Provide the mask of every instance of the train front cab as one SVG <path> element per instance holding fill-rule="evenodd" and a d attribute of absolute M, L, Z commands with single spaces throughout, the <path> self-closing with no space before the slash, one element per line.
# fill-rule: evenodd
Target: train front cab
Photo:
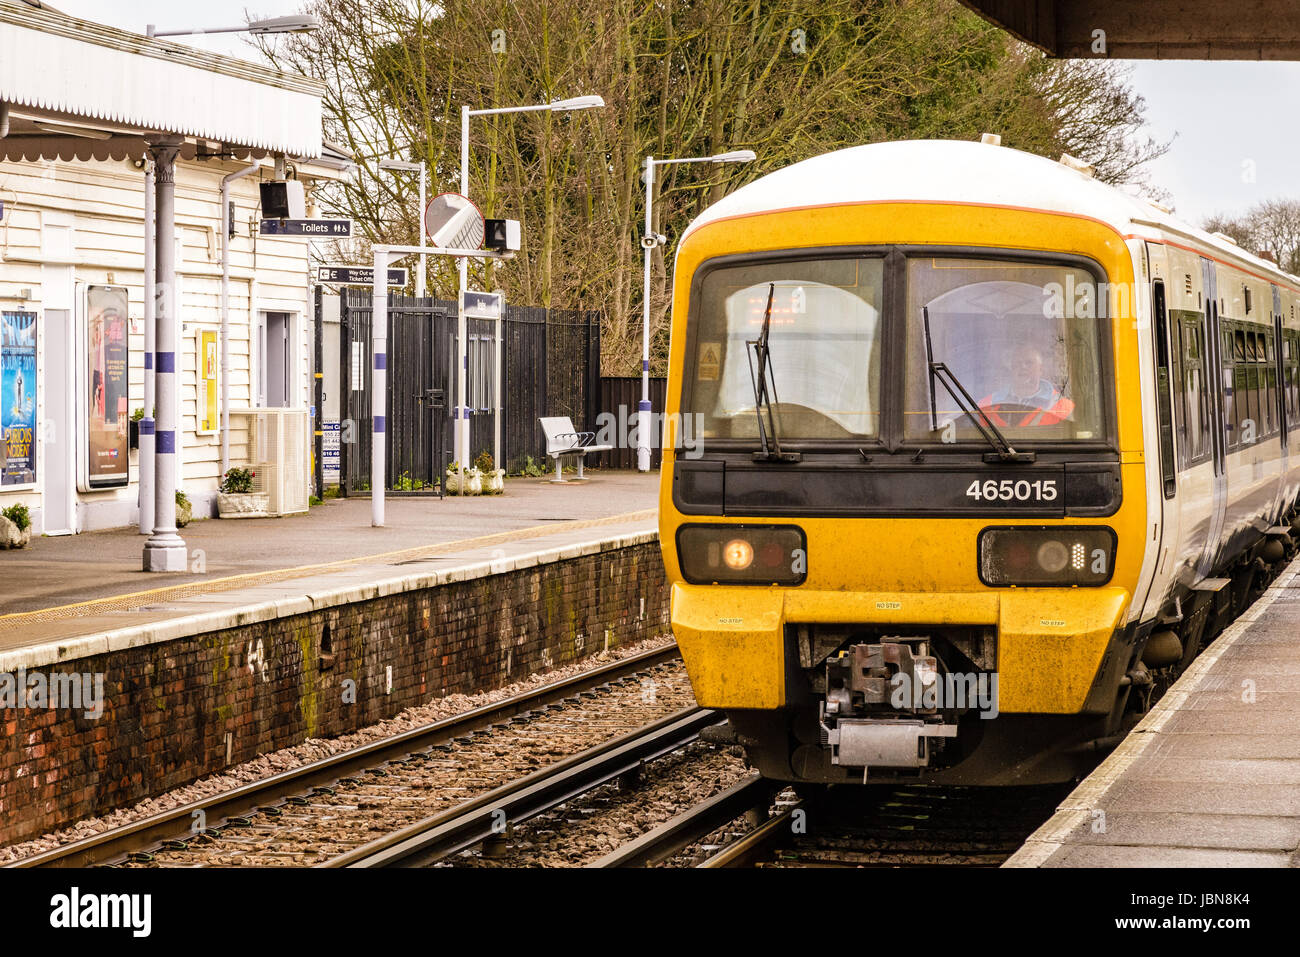
<path fill-rule="evenodd" d="M 1102 287 L 1135 289 L 1134 252 L 1114 229 L 1092 219 L 1016 209 L 880 203 L 766 213 L 704 224 L 684 238 L 677 257 L 667 425 L 660 502 L 661 545 L 672 588 L 672 625 L 700 704 L 723 709 L 758 769 L 773 779 L 815 782 L 912 779 L 988 784 L 1067 779 L 1121 730 L 1140 631 L 1129 619 L 1150 536 L 1137 304 Z M 762 395 L 757 393 L 759 342 L 777 401 L 761 429 Z"/>

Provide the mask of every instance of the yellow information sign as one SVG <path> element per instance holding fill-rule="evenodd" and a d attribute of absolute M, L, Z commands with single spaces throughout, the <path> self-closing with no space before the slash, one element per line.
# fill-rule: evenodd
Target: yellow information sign
<path fill-rule="evenodd" d="M 219 430 L 218 398 L 218 334 L 216 330 L 200 329 L 199 334 L 199 345 L 197 359 L 199 381 L 198 396 L 200 406 L 198 428 L 199 432 L 215 432 Z"/>

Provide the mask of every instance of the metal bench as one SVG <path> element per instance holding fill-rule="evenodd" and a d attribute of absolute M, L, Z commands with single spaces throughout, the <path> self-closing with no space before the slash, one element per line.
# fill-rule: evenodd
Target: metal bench
<path fill-rule="evenodd" d="M 553 482 L 562 483 L 566 482 L 562 474 L 562 460 L 567 457 L 577 459 L 577 481 L 585 480 L 583 470 L 585 454 L 613 450 L 613 445 L 594 445 L 595 433 L 576 431 L 569 417 L 540 417 L 539 421 L 545 434 L 547 455 L 555 459 L 556 469 L 556 476 Z"/>

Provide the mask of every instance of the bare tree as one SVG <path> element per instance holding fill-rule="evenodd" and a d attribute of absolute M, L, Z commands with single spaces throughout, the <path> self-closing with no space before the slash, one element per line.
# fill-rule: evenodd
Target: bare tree
<path fill-rule="evenodd" d="M 413 180 L 378 173 L 378 160 L 392 155 L 426 162 L 434 190 L 459 190 L 460 108 L 524 105 L 593 92 L 604 96 L 607 109 L 568 114 L 545 112 L 474 118 L 470 131 L 470 195 L 488 215 L 516 217 L 523 225 L 526 249 L 509 265 L 471 267 L 475 285 L 503 288 L 511 301 L 599 310 L 604 314 L 602 360 L 606 372 L 629 374 L 640 366 L 642 157 L 694 157 L 747 147 L 759 155 L 753 164 L 662 166 L 653 226 L 670 240 L 653 254 L 651 331 L 656 372 L 666 359 L 670 301 L 667 265 L 682 229 L 707 205 L 763 173 L 842 146 L 899 138 L 975 138 L 983 131 L 1000 132 L 1006 145 L 1054 156 L 1065 150 L 1094 163 L 1102 180 L 1142 184 L 1145 164 L 1167 148 L 1139 138 L 1144 106 L 1113 63 L 1049 61 L 949 0 L 539 0 L 310 0 L 307 7 L 324 21 L 324 30 L 262 46 L 274 64 L 319 78 L 325 83 L 326 134 L 357 154 L 357 173 L 323 198 L 358 221 L 365 242 L 415 242 L 420 227 Z M 446 297 L 455 291 L 455 265 L 433 257 L 428 288 Z"/>

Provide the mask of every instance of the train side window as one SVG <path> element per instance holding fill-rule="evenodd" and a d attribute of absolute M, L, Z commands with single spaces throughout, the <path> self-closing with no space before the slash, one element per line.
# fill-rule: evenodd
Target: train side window
<path fill-rule="evenodd" d="M 1283 380 L 1281 384 L 1286 404 L 1288 429 L 1293 429 L 1298 425 L 1295 390 L 1296 381 L 1293 364 L 1295 351 L 1293 346 L 1292 333 L 1285 329 L 1280 347 L 1282 360 Z"/>
<path fill-rule="evenodd" d="M 1238 437 L 1243 443 L 1249 438 L 1252 442 L 1266 431 L 1266 422 L 1261 400 L 1262 378 L 1259 362 L 1259 334 L 1249 330 L 1246 334 L 1247 348 L 1247 361 L 1244 366 L 1245 377 L 1246 403 L 1238 403 L 1243 419 L 1243 428 L 1238 433 Z M 1245 421 L 1250 423 L 1249 437 L 1244 425 Z"/>
<path fill-rule="evenodd" d="M 1266 434 L 1271 436 L 1278 433 L 1280 416 L 1276 364 L 1272 359 L 1274 354 L 1272 330 L 1261 334 L 1261 374 L 1263 393 L 1263 405 L 1267 426 Z"/>
<path fill-rule="evenodd" d="M 1238 338 L 1240 341 L 1242 353 L 1244 357 L 1244 334 L 1235 333 L 1230 323 L 1225 321 L 1223 327 L 1224 348 L 1222 354 L 1222 368 L 1220 373 L 1222 377 L 1224 400 L 1224 419 L 1226 434 L 1226 444 L 1229 449 L 1236 448 L 1239 432 L 1239 423 L 1237 417 L 1238 382 L 1235 376 L 1235 358 Z"/>
<path fill-rule="evenodd" d="M 1204 388 L 1205 368 L 1204 332 L 1199 315 L 1184 320 L 1182 340 L 1183 352 L 1184 384 L 1183 391 L 1187 441 L 1184 462 L 1184 467 L 1200 461 L 1209 445 L 1208 391 Z"/>
<path fill-rule="evenodd" d="M 1285 386 L 1287 398 L 1288 421 L 1292 428 L 1300 428 L 1300 352 L 1297 348 L 1297 333 L 1287 330 L 1284 334 L 1284 358 Z"/>
<path fill-rule="evenodd" d="M 1155 328 L 1157 371 L 1156 382 L 1160 445 L 1160 458 L 1165 498 L 1172 498 L 1176 495 L 1177 483 L 1174 462 L 1174 442 L 1170 390 L 1170 366 L 1169 327 L 1163 282 L 1157 281 L 1153 287 L 1153 311 L 1155 319 Z"/>
<path fill-rule="evenodd" d="M 1179 320 L 1168 324 L 1169 328 L 1169 345 L 1171 352 L 1171 385 L 1173 393 L 1173 408 L 1174 428 L 1180 468 L 1186 468 L 1191 454 L 1186 403 L 1187 384 L 1186 371 L 1189 362 L 1185 359 L 1184 332 L 1184 323 Z"/>

